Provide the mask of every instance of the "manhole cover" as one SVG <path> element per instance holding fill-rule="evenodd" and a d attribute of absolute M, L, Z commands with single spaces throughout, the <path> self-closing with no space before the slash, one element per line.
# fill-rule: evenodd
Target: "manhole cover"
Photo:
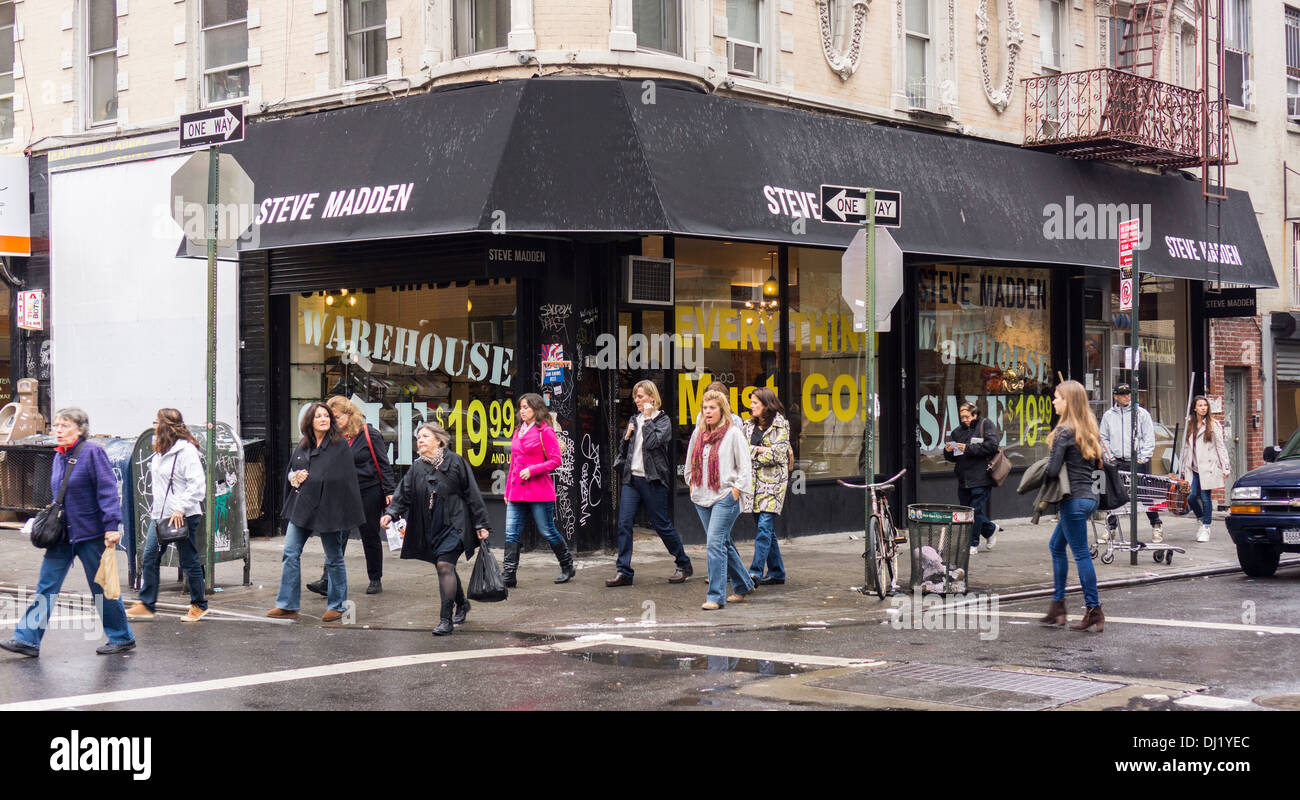
<path fill-rule="evenodd" d="M 867 670 L 811 682 L 807 685 L 860 693 L 993 710 L 1042 710 L 1081 700 L 1123 687 L 1124 684 L 1014 672 L 983 668 L 911 663 L 900 663 L 883 668 Z"/>
<path fill-rule="evenodd" d="M 1284 695 L 1263 696 L 1253 699 L 1255 704 L 1270 708 L 1281 710 L 1300 711 L 1300 695 L 1294 694 Z"/>

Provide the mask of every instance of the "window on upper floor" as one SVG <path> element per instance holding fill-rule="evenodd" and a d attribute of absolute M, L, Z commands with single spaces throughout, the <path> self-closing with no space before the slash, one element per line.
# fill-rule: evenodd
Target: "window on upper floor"
<path fill-rule="evenodd" d="M 851 0 L 827 0 L 827 8 L 830 25 L 831 41 L 836 52 L 843 53 L 847 52 L 847 45 L 846 38 L 851 30 L 852 14 L 852 5 Z"/>
<path fill-rule="evenodd" d="M 511 25 L 510 16 L 510 0 L 454 0 L 455 55 L 459 57 L 478 52 L 508 47 L 508 37 Z"/>
<path fill-rule="evenodd" d="M 683 55 L 683 20 L 681 0 L 633 0 L 633 27 L 636 34 L 638 47 L 660 51 L 679 55 Z"/>
<path fill-rule="evenodd" d="M 117 117 L 117 29 L 116 0 L 89 0 L 86 4 L 86 26 L 87 80 L 89 107 L 88 119 L 91 125 L 113 122 Z"/>
<path fill-rule="evenodd" d="M 1133 25 L 1127 18 L 1128 10 L 1122 9 L 1117 5 L 1112 8 L 1112 15 L 1109 21 L 1109 45 L 1110 49 L 1108 65 L 1113 68 L 1123 70 L 1130 70 L 1134 63 L 1134 54 L 1130 52 L 1123 52 L 1126 48 L 1126 38 L 1131 35 Z"/>
<path fill-rule="evenodd" d="M 1224 89 L 1230 105 L 1244 107 L 1251 105 L 1251 97 L 1247 89 L 1251 80 L 1251 68 L 1250 5 L 1249 0 L 1224 0 L 1224 39 L 1225 49 L 1224 72 Z"/>
<path fill-rule="evenodd" d="M 930 75 L 933 71 L 932 58 L 933 53 L 931 28 L 932 18 L 931 0 L 905 0 L 904 13 L 906 95 L 909 103 L 918 108 L 928 108 Z"/>
<path fill-rule="evenodd" d="M 1064 57 L 1063 44 L 1064 32 L 1064 8 L 1061 0 L 1039 0 L 1040 60 L 1044 74 L 1059 74 L 1063 69 Z"/>
<path fill-rule="evenodd" d="M 1300 123 L 1300 10 L 1285 5 L 1285 27 L 1287 111 L 1288 120 Z"/>
<path fill-rule="evenodd" d="M 207 103 L 220 103 L 247 97 L 249 80 L 248 55 L 247 0 L 202 0 L 201 34 L 204 83 L 204 94 Z"/>
<path fill-rule="evenodd" d="M 360 80 L 385 74 L 387 69 L 387 52 L 386 23 L 387 15 L 386 0 L 345 0 L 344 8 L 345 50 L 345 79 L 349 81 Z"/>
<path fill-rule="evenodd" d="M 14 76 L 13 72 L 14 58 L 13 32 L 15 17 L 14 4 L 12 0 L 0 0 L 0 141 L 8 141 L 14 137 Z"/>
<path fill-rule="evenodd" d="M 1181 49 L 1181 67 L 1180 84 L 1183 88 L 1192 89 L 1199 89 L 1198 74 L 1198 67 L 1199 53 L 1198 40 L 1194 25 L 1187 34 L 1176 37 Z"/>
<path fill-rule="evenodd" d="M 730 73 L 750 77 L 763 79 L 763 39 L 764 27 L 762 20 L 763 0 L 727 0 L 727 47 L 728 69 Z"/>

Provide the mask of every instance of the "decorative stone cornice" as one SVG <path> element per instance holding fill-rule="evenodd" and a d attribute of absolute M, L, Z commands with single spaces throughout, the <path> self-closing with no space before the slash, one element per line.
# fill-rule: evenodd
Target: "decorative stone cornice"
<path fill-rule="evenodd" d="M 832 71 L 845 81 L 856 71 L 859 65 L 865 21 L 869 8 L 869 0 L 853 0 L 852 9 L 853 16 L 847 53 L 841 53 L 836 46 L 833 37 L 828 0 L 816 0 L 823 53 Z"/>
<path fill-rule="evenodd" d="M 999 82 L 1000 86 L 994 87 L 994 79 L 990 72 L 988 49 L 991 36 L 988 14 L 988 0 L 979 0 L 976 11 L 977 23 L 977 41 L 983 86 L 987 99 L 1000 114 L 1006 110 L 1013 96 L 1017 62 L 1024 36 L 1017 13 L 1015 0 L 1005 0 L 1006 18 L 1000 38 L 1005 38 L 1004 73 Z"/>

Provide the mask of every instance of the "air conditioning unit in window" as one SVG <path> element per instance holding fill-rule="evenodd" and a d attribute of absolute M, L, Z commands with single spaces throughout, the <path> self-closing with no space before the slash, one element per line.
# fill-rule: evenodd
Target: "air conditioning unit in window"
<path fill-rule="evenodd" d="M 1287 116 L 1289 122 L 1300 123 L 1300 94 L 1288 94 L 1287 99 Z"/>
<path fill-rule="evenodd" d="M 759 60 L 760 48 L 758 44 L 738 40 L 727 39 L 727 47 L 728 69 L 730 73 L 751 77 L 757 77 L 759 70 Z"/>
<path fill-rule="evenodd" d="M 628 303 L 642 305 L 671 306 L 675 304 L 674 259 L 639 256 L 625 256 L 624 261 L 627 292 L 626 299 Z"/>

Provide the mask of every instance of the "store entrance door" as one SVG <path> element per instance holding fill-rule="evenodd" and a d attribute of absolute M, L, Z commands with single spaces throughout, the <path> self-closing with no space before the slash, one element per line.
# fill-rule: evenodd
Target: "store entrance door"
<path fill-rule="evenodd" d="M 1111 329 L 1107 325 L 1090 325 L 1086 327 L 1084 345 L 1084 384 L 1087 391 L 1091 408 L 1098 419 L 1112 403 L 1111 394 L 1113 372 L 1107 359 L 1110 352 Z"/>
<path fill-rule="evenodd" d="M 1226 484 L 1230 487 L 1238 477 L 1247 471 L 1246 454 L 1246 406 L 1248 401 L 1246 395 L 1246 372 L 1244 368 L 1226 368 L 1224 375 L 1224 410 L 1223 419 L 1227 448 L 1232 460 L 1231 473 Z"/>

